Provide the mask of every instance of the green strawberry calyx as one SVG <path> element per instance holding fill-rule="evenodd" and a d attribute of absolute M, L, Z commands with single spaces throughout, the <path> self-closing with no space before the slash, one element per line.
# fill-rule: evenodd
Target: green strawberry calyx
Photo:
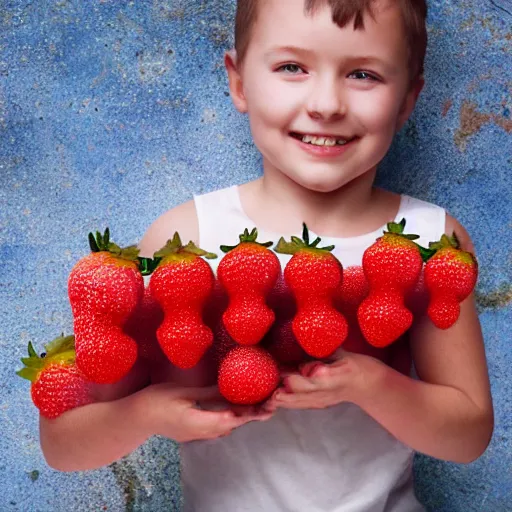
<path fill-rule="evenodd" d="M 423 261 L 426 262 L 435 254 L 436 250 L 430 247 L 426 248 L 413 241 L 420 239 L 419 235 L 413 234 L 405 234 L 404 231 L 406 224 L 406 220 L 407 219 L 403 218 L 399 223 L 391 222 L 387 224 L 387 232 L 385 229 L 383 237 L 385 240 L 386 236 L 396 236 L 413 242 L 413 243 L 418 249 L 421 255 Z"/>
<path fill-rule="evenodd" d="M 237 248 L 240 244 L 250 243 L 259 245 L 267 248 L 272 246 L 274 242 L 267 242 L 263 243 L 257 241 L 258 233 L 257 228 L 253 228 L 251 232 L 246 228 L 243 233 L 239 235 L 240 243 L 234 246 L 221 245 L 220 248 L 222 252 L 227 253 Z"/>
<path fill-rule="evenodd" d="M 275 248 L 274 247 L 275 252 L 283 254 L 296 254 L 297 252 L 307 250 L 322 253 L 322 252 L 327 253 L 332 251 L 335 247 L 334 245 L 323 247 L 318 247 L 318 246 L 322 238 L 318 237 L 311 242 L 309 235 L 309 231 L 306 224 L 303 222 L 303 230 L 302 239 L 293 235 L 290 242 L 285 241 L 284 237 L 280 238 Z"/>
<path fill-rule="evenodd" d="M 16 372 L 17 375 L 34 383 L 38 378 L 40 373 L 47 367 L 52 364 L 57 364 L 74 365 L 76 356 L 75 353 L 75 339 L 74 335 L 66 336 L 62 335 L 44 346 L 46 351 L 38 355 L 31 341 L 28 345 L 28 357 L 21 358 L 21 362 L 25 365 L 22 369 Z"/>
<path fill-rule="evenodd" d="M 384 231 L 384 235 L 397 235 L 401 237 L 412 241 L 420 238 L 419 235 L 413 234 L 405 234 L 404 231 L 406 224 L 406 220 L 404 217 L 399 223 L 391 222 L 387 224 L 387 231 Z"/>
<path fill-rule="evenodd" d="M 459 240 L 457 236 L 454 232 L 450 238 L 447 234 L 443 234 L 440 240 L 435 242 L 429 242 L 429 248 L 438 251 L 442 249 L 449 248 L 460 249 L 460 244 Z"/>
<path fill-rule="evenodd" d="M 119 258 L 135 262 L 138 260 L 139 250 L 135 245 L 123 248 L 110 241 L 110 231 L 107 226 L 103 235 L 97 231 L 94 235 L 91 231 L 88 236 L 90 249 L 93 253 L 102 252 L 107 252 Z"/>
<path fill-rule="evenodd" d="M 191 241 L 190 241 L 184 246 L 181 240 L 179 233 L 175 231 L 173 238 L 168 240 L 165 246 L 158 251 L 154 253 L 152 266 L 154 265 L 153 271 L 162 261 L 165 262 L 171 260 L 181 260 L 185 258 L 193 256 L 198 257 L 203 257 L 207 259 L 213 259 L 218 258 L 216 254 L 208 252 L 198 247 Z"/>
<path fill-rule="evenodd" d="M 469 265 L 472 265 L 476 263 L 476 259 L 472 253 L 462 250 L 460 242 L 455 232 L 450 236 L 443 234 L 440 240 L 436 242 L 429 242 L 429 249 L 433 251 L 435 255 L 436 254 L 443 250 L 453 250 L 457 252 L 457 256 L 459 260 Z"/>
<path fill-rule="evenodd" d="M 123 248 L 110 241 L 110 231 L 108 227 L 105 230 L 104 235 L 97 231 L 94 235 L 91 231 L 88 236 L 90 249 L 93 253 L 102 252 L 107 252 L 120 259 L 132 262 L 137 263 L 140 271 L 143 276 L 149 275 L 154 271 L 158 264 L 158 262 L 151 258 L 142 257 L 138 256 L 140 251 L 136 245 L 134 245 Z"/>

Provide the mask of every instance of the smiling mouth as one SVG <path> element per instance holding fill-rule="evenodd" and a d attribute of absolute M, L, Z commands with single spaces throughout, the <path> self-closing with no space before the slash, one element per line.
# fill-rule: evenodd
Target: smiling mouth
<path fill-rule="evenodd" d="M 356 137 L 349 138 L 345 138 L 332 136 L 322 136 L 316 135 L 302 134 L 295 132 L 291 132 L 290 135 L 294 138 L 304 143 L 309 144 L 316 146 L 323 146 L 328 147 L 341 146 L 345 145 Z"/>

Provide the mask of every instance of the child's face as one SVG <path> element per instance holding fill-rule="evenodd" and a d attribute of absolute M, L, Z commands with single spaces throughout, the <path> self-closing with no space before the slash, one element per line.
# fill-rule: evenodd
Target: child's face
<path fill-rule="evenodd" d="M 421 87 L 409 89 L 408 54 L 400 11 L 396 5 L 385 0 L 376 2 L 375 20 L 366 14 L 364 30 L 354 30 L 352 21 L 342 29 L 332 22 L 329 6 L 319 9 L 313 17 L 304 14 L 304 0 L 266 0 L 260 2 L 258 16 L 244 61 L 238 70 L 226 58 L 233 100 L 240 111 L 248 113 L 254 142 L 264 157 L 265 171 L 279 171 L 306 188 L 322 192 L 333 191 L 375 167 L 385 155 L 396 132 L 409 116 Z M 311 145 L 311 136 L 330 137 L 323 145 Z"/>

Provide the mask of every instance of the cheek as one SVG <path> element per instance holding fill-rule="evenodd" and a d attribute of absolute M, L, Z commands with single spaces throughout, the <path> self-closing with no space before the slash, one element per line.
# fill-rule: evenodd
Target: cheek
<path fill-rule="evenodd" d="M 265 75 L 264 79 L 252 79 L 248 82 L 252 85 L 246 89 L 245 92 L 250 120 L 253 126 L 265 125 L 266 128 L 285 128 L 287 123 L 292 119 L 300 105 L 300 101 L 297 94 L 289 86 L 272 79 Z"/>
<path fill-rule="evenodd" d="M 389 131 L 393 132 L 397 121 L 400 105 L 395 96 L 391 94 L 381 93 L 376 92 L 371 94 L 366 94 L 364 100 L 360 98 L 354 99 L 352 103 L 352 111 L 362 125 L 364 125 L 366 131 L 371 134 L 372 133 L 378 134 L 384 131 Z"/>

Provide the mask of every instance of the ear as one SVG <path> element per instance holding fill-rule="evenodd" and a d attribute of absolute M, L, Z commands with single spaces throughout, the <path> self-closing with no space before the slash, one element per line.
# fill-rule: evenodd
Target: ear
<path fill-rule="evenodd" d="M 401 129 L 412 113 L 416 104 L 418 98 L 424 86 L 425 81 L 423 77 L 421 76 L 414 81 L 410 86 L 399 113 L 397 120 L 396 128 L 396 132 L 400 131 Z"/>
<path fill-rule="evenodd" d="M 229 84 L 230 94 L 235 107 L 240 113 L 247 113 L 247 104 L 243 89 L 242 77 L 237 66 L 237 59 L 235 49 L 230 51 L 226 52 L 224 59 L 225 66 L 227 71 Z"/>

